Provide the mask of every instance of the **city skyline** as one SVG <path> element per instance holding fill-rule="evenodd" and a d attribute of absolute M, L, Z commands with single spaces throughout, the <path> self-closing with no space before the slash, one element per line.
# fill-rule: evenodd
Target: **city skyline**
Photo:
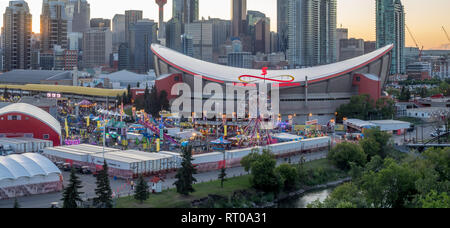
<path fill-rule="evenodd" d="M 441 27 L 445 26 L 446 30 L 450 30 L 450 21 L 445 11 L 450 7 L 450 1 L 446 0 L 432 0 L 433 4 L 425 4 L 420 0 L 401 0 L 405 7 L 406 19 L 406 23 L 411 29 L 418 43 L 426 49 L 442 49 L 448 42 Z M 369 41 L 375 41 L 375 1 L 369 0 L 338 0 L 337 25 L 341 27 L 349 28 L 349 37 L 360 38 Z M 130 0 L 125 3 L 118 1 L 94 0 L 89 0 L 91 7 L 91 18 L 100 18 L 102 17 L 112 19 L 115 14 L 124 14 L 125 10 L 135 9 L 144 11 L 144 18 L 149 18 L 158 21 L 158 7 L 154 1 Z M 210 16 L 216 18 L 231 19 L 231 1 L 227 0 L 209 1 L 203 0 L 199 0 L 199 10 L 200 18 Z M 260 11 L 266 14 L 271 20 L 271 30 L 276 31 L 277 24 L 276 0 L 248 0 L 248 4 L 247 9 Z M 33 19 L 33 32 L 40 33 L 40 18 L 42 4 L 42 0 L 27 0 Z M 172 16 L 172 1 L 171 0 L 164 6 L 165 11 L 164 20 L 167 22 Z M 3 13 L 9 2 L 9 0 L 0 0 L 0 9 Z M 409 34 L 406 35 L 406 47 L 415 46 Z M 108 10 L 102 10 L 102 4 L 108 4 Z M 0 22 L 3 26 L 3 17 L 0 17 Z M 225 8 L 229 10 L 222 10 Z"/>

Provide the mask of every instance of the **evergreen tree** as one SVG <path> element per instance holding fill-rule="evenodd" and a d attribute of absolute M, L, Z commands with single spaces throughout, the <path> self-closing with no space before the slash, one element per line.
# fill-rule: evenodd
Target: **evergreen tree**
<path fill-rule="evenodd" d="M 168 98 L 168 95 L 166 91 L 164 90 L 162 91 L 161 92 L 159 97 L 160 103 L 161 108 L 160 106 L 160 108 L 161 110 L 170 111 L 170 106 Z"/>
<path fill-rule="evenodd" d="M 225 165 L 223 168 L 222 166 L 221 172 L 219 174 L 219 176 L 218 176 L 221 181 L 221 188 L 223 188 L 223 185 L 226 180 L 227 182 L 226 175 L 227 177 Z"/>
<path fill-rule="evenodd" d="M 13 208 L 20 208 L 20 204 L 18 202 L 17 197 L 16 199 L 15 197 L 14 204 Z"/>
<path fill-rule="evenodd" d="M 146 88 L 144 92 L 144 109 L 146 113 L 150 113 L 150 94 L 149 89 L 147 84 L 146 87 Z"/>
<path fill-rule="evenodd" d="M 140 82 L 137 82 L 137 88 L 140 88 Z"/>
<path fill-rule="evenodd" d="M 175 177 L 177 180 L 174 184 L 177 188 L 177 192 L 181 194 L 186 196 L 195 191 L 193 187 L 193 183 L 197 181 L 192 175 L 197 173 L 197 171 L 193 165 L 192 162 L 193 161 L 192 154 L 192 146 L 183 147 L 182 155 L 183 159 L 183 160 L 181 164 L 181 167 L 178 171 Z"/>
<path fill-rule="evenodd" d="M 127 90 L 127 103 L 125 104 L 131 104 L 132 96 L 131 87 L 132 86 L 128 85 Z"/>
<path fill-rule="evenodd" d="M 118 96 L 117 94 L 116 99 L 117 104 L 120 104 L 121 100 L 122 102 L 122 98 L 119 94 Z"/>
<path fill-rule="evenodd" d="M 3 95 L 4 99 L 9 99 L 10 97 L 10 95 L 8 91 L 8 88 L 5 86 Z"/>
<path fill-rule="evenodd" d="M 122 96 L 121 104 L 122 102 L 124 105 L 128 104 L 128 102 L 127 98 L 128 98 L 125 92 L 124 92 Z"/>
<path fill-rule="evenodd" d="M 98 174 L 96 178 L 96 182 L 97 188 L 96 186 L 95 192 L 97 197 L 95 198 L 94 199 L 94 205 L 101 208 L 112 208 L 112 191 L 110 185 L 108 174 L 108 167 L 106 162 L 105 160 L 103 167 L 103 168 Z"/>
<path fill-rule="evenodd" d="M 161 110 L 161 103 L 159 99 L 157 90 L 155 86 L 153 86 L 150 93 L 149 102 L 149 108 L 150 112 L 149 113 L 154 117 L 159 117 L 159 113 Z"/>
<path fill-rule="evenodd" d="M 82 188 L 81 184 L 81 180 L 80 182 L 79 177 L 76 176 L 75 169 L 72 168 L 70 176 L 70 182 L 68 186 L 64 189 L 63 198 L 62 197 L 63 203 L 63 208 L 77 208 L 78 206 L 78 202 L 82 202 L 80 195 L 84 193 L 78 190 Z"/>
<path fill-rule="evenodd" d="M 410 100 L 411 98 L 411 93 L 409 89 L 404 87 L 402 87 L 399 98 L 398 97 L 399 101 L 406 102 Z"/>
<path fill-rule="evenodd" d="M 137 185 L 135 189 L 135 193 L 134 198 L 139 201 L 140 201 L 141 204 L 148 199 L 150 195 L 149 188 L 149 186 L 141 174 L 140 176 Z"/>

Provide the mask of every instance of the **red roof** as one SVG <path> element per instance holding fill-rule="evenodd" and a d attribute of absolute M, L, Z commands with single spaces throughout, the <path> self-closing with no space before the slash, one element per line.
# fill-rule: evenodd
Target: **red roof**
<path fill-rule="evenodd" d="M 155 183 L 157 183 L 161 181 L 162 180 L 158 177 L 157 176 L 153 177 L 150 181 L 150 182 Z"/>

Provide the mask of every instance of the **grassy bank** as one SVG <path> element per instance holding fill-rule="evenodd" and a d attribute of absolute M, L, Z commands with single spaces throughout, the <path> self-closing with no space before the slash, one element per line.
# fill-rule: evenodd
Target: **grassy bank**
<path fill-rule="evenodd" d="M 229 199 L 236 191 L 244 190 L 249 193 L 256 193 L 256 191 L 251 187 L 250 180 L 251 175 L 247 175 L 243 176 L 230 178 L 224 183 L 224 189 L 220 188 L 220 180 L 196 184 L 194 186 L 195 192 L 188 196 L 183 196 L 177 193 L 175 189 L 166 190 L 159 194 L 152 194 L 149 199 L 142 204 L 140 204 L 132 196 L 128 197 L 124 197 L 117 200 L 116 208 L 188 208 L 191 206 L 191 202 L 197 200 L 205 198 L 209 195 L 218 195 Z M 346 174 L 332 166 L 327 159 L 322 159 L 303 164 L 304 169 L 309 171 L 306 174 L 302 187 L 306 185 L 311 186 L 337 180 L 343 177 L 346 177 Z M 257 200 L 251 200 L 255 202 Z"/>
<path fill-rule="evenodd" d="M 133 197 L 124 197 L 117 200 L 117 208 L 184 208 L 189 207 L 192 201 L 204 198 L 211 194 L 218 195 L 226 197 L 230 196 L 234 192 L 240 190 L 247 190 L 251 189 L 249 178 L 250 178 L 250 175 L 238 177 L 228 179 L 224 184 L 223 190 L 220 186 L 220 181 L 215 181 L 196 184 L 194 186 L 195 192 L 190 195 L 186 197 L 181 195 L 176 192 L 176 189 L 167 190 L 159 194 L 154 194 L 150 196 L 149 200 L 145 201 L 143 204 L 139 204 Z"/>

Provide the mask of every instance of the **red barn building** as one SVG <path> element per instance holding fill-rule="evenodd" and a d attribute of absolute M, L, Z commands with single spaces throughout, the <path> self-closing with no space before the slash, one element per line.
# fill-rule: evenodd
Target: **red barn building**
<path fill-rule="evenodd" d="M 54 146 L 61 146 L 61 125 L 53 116 L 41 109 L 35 106 L 23 103 L 15 103 L 17 104 L 12 104 L 0 109 L 0 137 L 29 137 L 33 138 L 53 141 Z"/>

